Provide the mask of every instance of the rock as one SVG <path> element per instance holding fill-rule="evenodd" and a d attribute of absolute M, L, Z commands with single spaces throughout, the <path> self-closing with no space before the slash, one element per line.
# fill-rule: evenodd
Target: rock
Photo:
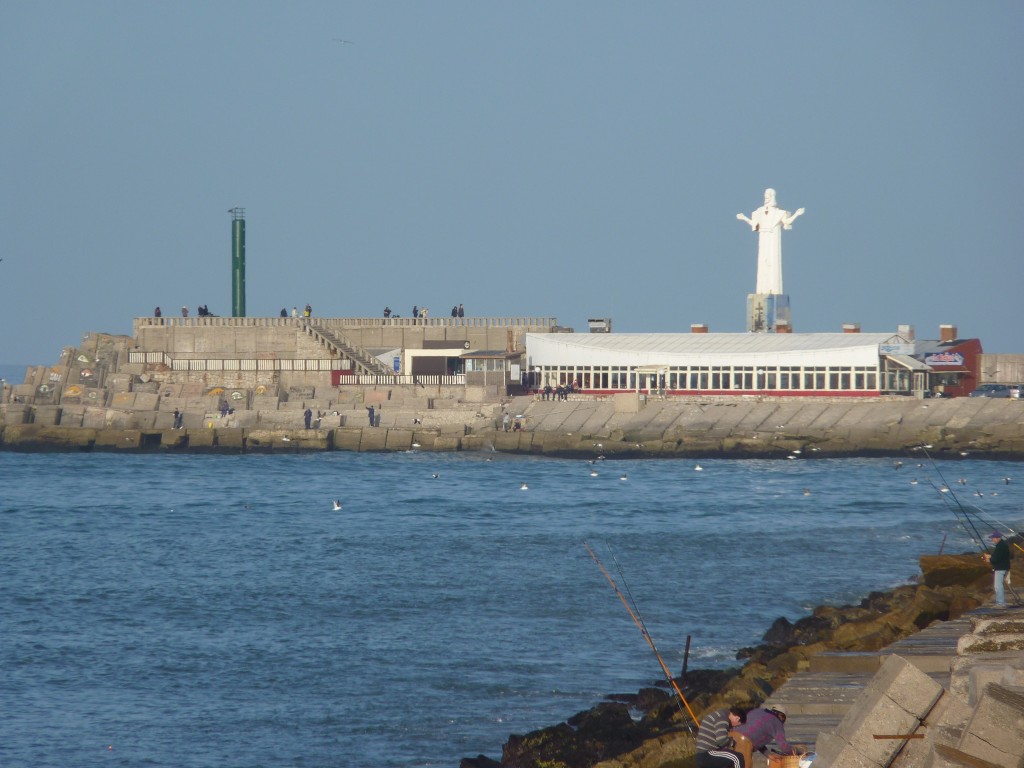
<path fill-rule="evenodd" d="M 460 761 L 459 768 L 501 768 L 501 764 L 498 762 L 483 755 L 479 755 L 475 758 L 464 758 Z"/>

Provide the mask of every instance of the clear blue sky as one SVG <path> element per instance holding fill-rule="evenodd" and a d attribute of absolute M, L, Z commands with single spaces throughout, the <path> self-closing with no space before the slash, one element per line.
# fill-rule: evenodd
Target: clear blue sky
<path fill-rule="evenodd" d="M 0 363 L 51 363 L 86 332 L 131 333 L 132 317 L 206 304 L 216 314 L 230 314 L 230 207 L 247 209 L 247 314 L 267 315 L 310 302 L 318 315 L 378 315 L 385 305 L 406 317 L 414 303 L 442 316 L 461 301 L 470 315 L 542 315 L 585 331 L 587 317 L 611 316 L 616 332 L 680 332 L 701 321 L 717 332 L 745 331 L 745 300 L 755 285 L 756 237 L 734 215 L 751 212 L 773 186 L 782 207 L 807 211 L 783 237 L 784 277 L 796 332 L 835 332 L 847 321 L 873 332 L 914 324 L 919 338 L 937 338 L 939 323 L 955 323 L 963 337 L 979 336 L 987 352 L 1024 352 L 1021 292 L 1024 285 L 1018 203 L 1024 198 L 1021 79 L 1024 3 L 613 2 L 61 2 L 6 0 L 0 4 Z"/>

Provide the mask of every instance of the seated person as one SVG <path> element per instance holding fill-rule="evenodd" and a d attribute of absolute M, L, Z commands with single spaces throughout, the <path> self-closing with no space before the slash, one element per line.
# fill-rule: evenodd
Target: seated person
<path fill-rule="evenodd" d="M 732 748 L 736 746 L 730 731 L 746 722 L 746 710 L 734 706 L 727 709 L 715 710 L 708 713 L 701 721 L 696 740 L 696 768 L 750 768 L 749 764 L 741 753 Z"/>

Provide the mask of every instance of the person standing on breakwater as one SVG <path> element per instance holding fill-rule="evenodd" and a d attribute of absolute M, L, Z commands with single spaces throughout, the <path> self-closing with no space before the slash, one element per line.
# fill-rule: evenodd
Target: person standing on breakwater
<path fill-rule="evenodd" d="M 154 311 L 154 317 L 159 318 L 163 317 L 162 316 L 161 307 L 157 306 Z"/>
<path fill-rule="evenodd" d="M 701 721 L 696 739 L 696 768 L 750 768 L 742 754 L 732 748 L 735 743 L 729 732 L 746 722 L 746 710 L 735 706 L 728 709 L 715 710 L 706 715 Z"/>
<path fill-rule="evenodd" d="M 1010 566 L 1011 553 L 1007 542 L 1002 538 L 1002 534 L 997 530 L 990 535 L 990 539 L 995 543 L 991 553 L 987 553 L 983 556 L 993 569 L 993 580 L 995 603 L 997 608 L 1006 608 L 1005 593 L 1005 583 Z"/>
<path fill-rule="evenodd" d="M 312 411 L 308 406 L 304 413 L 304 423 L 307 430 L 311 428 L 312 415 Z"/>
<path fill-rule="evenodd" d="M 373 405 L 367 407 L 369 423 L 370 428 L 375 426 L 375 410 Z"/>
<path fill-rule="evenodd" d="M 784 725 L 787 717 L 785 709 L 780 705 L 773 705 L 767 709 L 761 708 L 750 709 L 747 713 L 746 722 L 735 730 L 750 739 L 754 748 L 765 754 L 768 745 L 774 743 L 781 754 L 788 755 L 793 754 L 794 750 L 786 740 Z"/>

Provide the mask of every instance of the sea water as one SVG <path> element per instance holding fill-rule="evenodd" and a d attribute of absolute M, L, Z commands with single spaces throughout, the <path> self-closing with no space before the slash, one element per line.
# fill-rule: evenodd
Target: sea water
<path fill-rule="evenodd" d="M 658 662 L 583 544 L 588 542 L 619 586 L 630 594 L 668 666 L 680 670 L 687 636 L 691 636 L 690 667 L 730 667 L 738 648 L 755 644 L 777 616 L 798 619 L 819 603 L 845 604 L 914 578 L 919 554 L 976 549 L 956 502 L 982 513 L 988 524 L 1021 525 L 1024 476 L 1005 482 L 1021 465 L 971 460 L 936 464 L 909 454 L 898 469 L 893 460 L 648 460 L 588 462 L 473 453 L 336 454 L 233 456 L 0 453 L 0 766 L 223 766 L 456 767 L 463 756 L 498 756 L 507 736 L 553 725 L 615 693 L 632 692 L 660 680 Z"/>

